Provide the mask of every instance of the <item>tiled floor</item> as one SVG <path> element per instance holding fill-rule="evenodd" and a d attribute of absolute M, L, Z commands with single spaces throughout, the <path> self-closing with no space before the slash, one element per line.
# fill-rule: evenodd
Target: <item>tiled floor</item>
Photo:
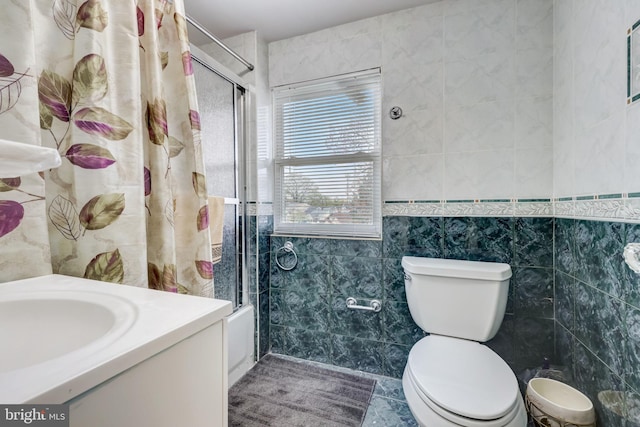
<path fill-rule="evenodd" d="M 360 376 L 377 380 L 376 386 L 362 427 L 380 426 L 378 427 L 393 427 L 418 426 L 407 405 L 402 388 L 401 380 L 393 378 L 356 371 L 349 369 L 321 363 L 299 359 L 278 354 L 278 356 L 303 363 L 341 372 L 349 373 Z"/>

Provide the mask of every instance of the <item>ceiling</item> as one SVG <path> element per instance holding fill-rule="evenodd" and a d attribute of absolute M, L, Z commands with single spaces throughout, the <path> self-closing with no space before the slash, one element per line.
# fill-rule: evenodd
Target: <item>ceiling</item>
<path fill-rule="evenodd" d="M 346 23 L 391 12 L 429 3 L 433 3 L 438 0 L 184 0 L 186 13 L 206 28 L 220 40 L 254 30 L 266 41 L 270 42 L 308 33 Z M 210 41 L 196 31 L 190 31 L 191 41 L 197 45 Z"/>

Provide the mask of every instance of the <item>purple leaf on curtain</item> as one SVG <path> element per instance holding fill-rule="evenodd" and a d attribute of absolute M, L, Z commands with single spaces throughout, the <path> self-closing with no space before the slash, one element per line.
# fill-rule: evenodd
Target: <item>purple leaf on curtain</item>
<path fill-rule="evenodd" d="M 8 77 L 14 74 L 15 70 L 12 64 L 6 57 L 1 54 L 0 55 L 0 77 Z"/>
<path fill-rule="evenodd" d="M 72 90 L 71 83 L 61 76 L 49 70 L 44 70 L 41 74 L 38 83 L 38 89 L 39 99 L 50 111 L 52 115 L 65 122 L 68 122 L 70 118 L 70 112 L 72 97 Z"/>
<path fill-rule="evenodd" d="M 101 136 L 110 140 L 121 140 L 127 137 L 133 129 L 130 123 L 119 117 L 100 107 L 88 107 L 80 110 L 74 114 L 73 119 L 75 125 L 81 130 L 89 134 Z"/>
<path fill-rule="evenodd" d="M 195 262 L 197 270 L 200 276 L 204 279 L 205 279 L 209 280 L 213 278 L 213 264 L 209 261 L 200 260 L 196 260 Z"/>
<path fill-rule="evenodd" d="M 189 115 L 190 122 L 192 130 L 201 130 L 201 125 L 199 112 L 195 110 L 190 110 Z"/>
<path fill-rule="evenodd" d="M 109 150 L 93 144 L 75 144 L 70 147 L 65 156 L 72 164 L 87 169 L 102 169 L 107 167 L 116 162 Z"/>
<path fill-rule="evenodd" d="M 152 186 L 151 175 L 150 170 L 146 167 L 144 167 L 144 178 L 145 196 L 149 196 L 151 194 Z"/>
<path fill-rule="evenodd" d="M 138 34 L 139 37 L 143 35 L 144 33 L 144 24 L 145 20 L 143 11 L 138 7 L 136 7 L 137 18 Z"/>
<path fill-rule="evenodd" d="M 200 208 L 200 209 L 197 216 L 197 227 L 198 231 L 201 231 L 209 228 L 209 214 L 208 207 L 209 206 L 205 205 Z"/>
<path fill-rule="evenodd" d="M 72 202 L 60 195 L 57 195 L 53 200 L 48 210 L 48 216 L 52 223 L 61 234 L 68 240 L 77 240 L 81 235 L 82 230 L 77 211 L 74 204 Z"/>
<path fill-rule="evenodd" d="M 152 263 L 148 263 L 148 288 L 156 290 L 162 290 L 162 279 L 160 269 L 156 265 Z"/>
<path fill-rule="evenodd" d="M 78 26 L 101 32 L 105 29 L 108 24 L 108 14 L 103 8 L 99 0 L 88 0 L 82 4 L 79 9 L 76 18 L 76 22 Z"/>
<path fill-rule="evenodd" d="M 124 279 L 124 265 L 118 249 L 114 250 L 115 251 L 101 253 L 92 259 L 87 266 L 83 277 L 87 279 L 97 280 L 106 282 L 117 283 L 122 283 Z"/>
<path fill-rule="evenodd" d="M 80 216 L 81 224 L 88 230 L 95 230 L 105 228 L 116 220 L 122 213 L 125 207 L 125 199 L 123 193 L 113 193 L 100 195 L 93 198 L 81 209 Z"/>
<path fill-rule="evenodd" d="M 168 134 L 168 129 L 166 107 L 166 102 L 162 99 L 155 99 L 153 103 L 147 103 L 146 117 L 147 127 L 149 134 L 150 141 L 154 144 L 163 146 L 165 138 Z"/>
<path fill-rule="evenodd" d="M 183 68 L 185 76 L 188 76 L 193 75 L 193 67 L 192 62 L 191 55 L 189 51 L 182 52 L 182 56 Z"/>
<path fill-rule="evenodd" d="M 54 0 L 52 8 L 53 16 L 55 22 L 66 38 L 72 40 L 75 38 L 76 28 L 74 18 L 76 14 L 76 7 L 75 3 L 68 0 Z"/>
<path fill-rule="evenodd" d="M 0 200 L 0 237 L 4 236 L 12 231 L 19 226 L 24 216 L 24 208 L 20 203 L 10 200 Z"/>
<path fill-rule="evenodd" d="M 207 197 L 206 181 L 204 175 L 197 172 L 192 172 L 192 183 L 194 190 L 199 197 L 203 198 Z"/>
<path fill-rule="evenodd" d="M 95 102 L 101 100 L 108 93 L 108 81 L 107 72 L 104 59 L 100 55 L 94 54 L 89 54 L 80 59 L 76 64 L 74 68 L 73 74 L 72 97 L 75 104 L 80 100 L 88 99 Z"/>
<path fill-rule="evenodd" d="M 14 190 L 18 188 L 21 184 L 21 179 L 20 177 L 17 177 L 13 178 L 4 178 L 0 179 L 0 192 L 5 192 Z"/>

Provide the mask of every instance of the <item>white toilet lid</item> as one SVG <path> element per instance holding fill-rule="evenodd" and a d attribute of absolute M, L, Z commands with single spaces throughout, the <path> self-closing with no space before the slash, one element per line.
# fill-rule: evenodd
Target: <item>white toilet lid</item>
<path fill-rule="evenodd" d="M 409 354 L 407 365 L 416 385 L 432 402 L 452 413 L 479 420 L 490 420 L 499 418 L 507 414 L 516 404 L 520 396 L 516 377 L 506 363 L 489 348 L 479 343 L 462 339 L 433 335 L 424 338 L 414 345 Z"/>

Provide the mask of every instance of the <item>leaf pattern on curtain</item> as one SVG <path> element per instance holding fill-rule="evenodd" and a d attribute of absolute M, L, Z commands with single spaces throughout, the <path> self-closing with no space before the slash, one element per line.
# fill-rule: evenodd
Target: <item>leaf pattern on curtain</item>
<path fill-rule="evenodd" d="M 212 297 L 213 275 L 209 251 L 208 216 L 203 160 L 197 156 L 200 151 L 200 124 L 182 0 L 140 0 L 128 2 L 99 0 L 32 0 L 23 7 L 12 1 L 2 10 L 9 23 L 2 22 L 0 36 L 0 137 L 57 148 L 64 162 L 59 168 L 43 173 L 44 181 L 37 174 L 0 180 L 0 257 L 18 258 L 4 243 L 9 240 L 37 250 L 51 263 L 39 269 L 92 279 Z M 2 279 L 25 277 L 25 263 L 3 271 Z M 30 29 L 21 48 L 12 36 L 24 28 Z M 26 222 L 40 230 L 48 226 L 48 236 L 30 234 Z M 28 70 L 38 70 L 36 75 L 30 75 Z M 31 87 L 28 97 L 23 88 Z"/>

